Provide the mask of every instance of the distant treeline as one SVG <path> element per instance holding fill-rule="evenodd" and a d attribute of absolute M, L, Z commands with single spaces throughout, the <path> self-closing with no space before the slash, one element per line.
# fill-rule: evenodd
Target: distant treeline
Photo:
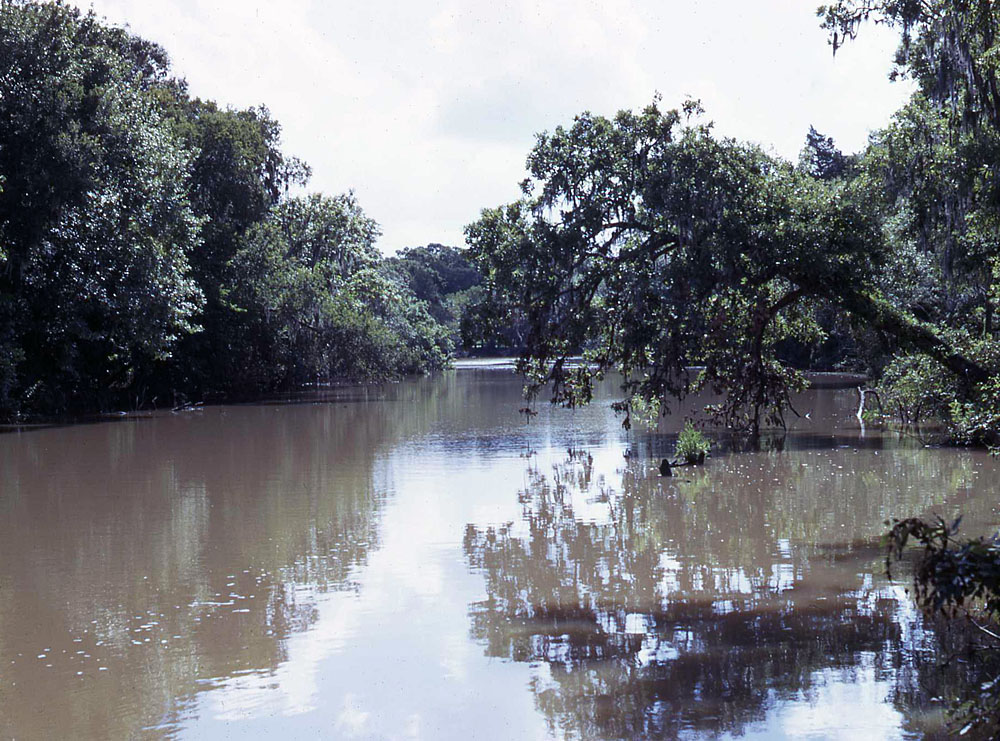
<path fill-rule="evenodd" d="M 386 261 L 374 246 L 380 229 L 351 195 L 300 195 L 310 175 L 308 165 L 280 151 L 280 127 L 265 107 L 235 110 L 189 96 L 185 82 L 172 76 L 167 53 L 157 45 L 63 4 L 14 0 L 0 5 L 0 416 L 59 414 L 171 404 L 214 396 L 231 397 L 337 378 L 382 379 L 444 366 L 458 338 L 458 315 L 480 277 L 459 250 L 438 245 L 410 250 Z"/>

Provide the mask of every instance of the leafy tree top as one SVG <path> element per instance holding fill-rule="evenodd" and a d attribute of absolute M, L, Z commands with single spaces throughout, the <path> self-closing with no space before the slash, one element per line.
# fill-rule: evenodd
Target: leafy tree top
<path fill-rule="evenodd" d="M 483 329 L 503 326 L 514 315 L 524 316 L 530 329 L 518 367 L 533 379 L 535 391 L 551 382 L 553 401 L 572 404 L 589 401 L 594 378 L 614 369 L 624 375 L 626 396 L 681 396 L 693 387 L 709 387 L 727 395 L 716 412 L 730 424 L 755 430 L 767 423 L 780 424 L 791 392 L 803 383 L 800 375 L 776 361 L 776 345 L 787 338 L 810 338 L 817 330 L 810 311 L 820 301 L 833 304 L 931 354 L 970 379 L 981 379 L 982 370 L 956 354 L 928 329 L 883 301 L 873 278 L 885 261 L 882 236 L 871 202 L 854 181 L 816 179 L 750 145 L 713 136 L 711 126 L 676 110 L 661 111 L 656 101 L 640 112 L 621 111 L 613 120 L 587 113 L 577 117 L 571 126 L 540 135 L 527 161 L 531 177 L 523 183 L 524 197 L 516 203 L 487 211 L 465 231 L 484 281 Z M 582 351 L 587 363 L 569 363 L 571 356 Z"/>

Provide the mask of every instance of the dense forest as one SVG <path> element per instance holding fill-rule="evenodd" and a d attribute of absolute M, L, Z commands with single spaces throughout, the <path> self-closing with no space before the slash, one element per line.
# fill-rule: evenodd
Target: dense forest
<path fill-rule="evenodd" d="M 714 420 L 754 437 L 767 427 L 784 427 L 808 370 L 853 370 L 868 374 L 876 402 L 866 413 L 896 423 L 942 422 L 950 442 L 1000 448 L 1000 10 L 989 0 L 842 0 L 818 10 L 834 53 L 870 24 L 890 25 L 901 35 L 893 75 L 914 80 L 916 92 L 860 153 L 844 154 L 830 137 L 811 127 L 798 161 L 786 161 L 753 144 L 718 136 L 698 100 L 667 109 L 657 97 L 645 108 L 608 117 L 587 113 L 536 138 L 519 201 L 484 210 L 466 229 L 468 250 L 431 243 L 385 258 L 375 246 L 380 228 L 352 194 L 309 193 L 309 165 L 281 151 L 280 126 L 265 107 L 237 110 L 191 96 L 158 45 L 60 2 L 9 1 L 0 4 L 0 419 L 9 420 L 237 398 L 340 379 L 375 381 L 442 368 L 456 352 L 515 352 L 531 392 L 571 406 L 590 401 L 595 382 L 611 372 L 626 378 L 618 406 L 627 427 L 638 409 L 668 412 L 674 400 L 709 389 L 722 400 L 707 410 Z M 913 538 L 926 547 L 917 595 L 930 610 L 951 610 L 978 598 L 991 618 L 1000 614 L 1000 558 L 996 541 L 954 542 L 956 525 L 904 520 L 891 531 L 895 556 Z M 1000 682 L 976 699 L 980 719 L 1000 708 Z"/>
<path fill-rule="evenodd" d="M 184 81 L 171 76 L 168 54 L 156 45 L 63 4 L 16 1 L 0 5 L 0 412 L 10 418 L 171 405 L 208 398 L 231 398 L 337 378 L 376 380 L 443 367 L 453 351 L 461 302 L 447 303 L 451 294 L 469 290 L 479 279 L 457 249 L 434 246 L 409 251 L 386 261 L 374 246 L 380 230 L 352 195 L 305 194 L 310 168 L 280 149 L 280 127 L 265 107 L 235 110 L 189 96 Z"/>
<path fill-rule="evenodd" d="M 954 442 L 996 445 L 1000 426 L 996 308 L 1000 297 L 998 130 L 993 10 L 954 3 L 923 6 L 840 3 L 820 11 L 835 50 L 868 21 L 897 24 L 903 33 L 895 71 L 918 82 L 912 99 L 860 154 L 842 154 L 831 139 L 811 128 L 798 162 L 784 161 L 751 144 L 718 137 L 696 100 L 670 111 L 656 100 L 643 110 L 606 118 L 584 112 L 568 126 L 538 135 L 519 202 L 488 210 L 466 230 L 470 251 L 431 243 L 385 259 L 374 246 L 380 229 L 351 194 L 308 194 L 309 166 L 281 151 L 279 125 L 264 107 L 236 110 L 191 97 L 161 47 L 63 4 L 18 1 L 0 8 L 0 361 L 0 412 L 6 417 L 98 411 L 237 397 L 335 379 L 379 380 L 443 367 L 455 351 L 521 353 L 520 368 L 559 402 L 586 402 L 594 378 L 615 370 L 629 378 L 621 405 L 627 425 L 634 403 L 657 404 L 708 387 L 726 400 L 710 411 L 720 422 L 752 432 L 786 422 L 792 392 L 805 385 L 804 370 L 848 369 L 869 373 L 879 392 L 870 411 L 906 423 L 943 418 Z M 589 364 L 567 362 L 582 353 Z"/>

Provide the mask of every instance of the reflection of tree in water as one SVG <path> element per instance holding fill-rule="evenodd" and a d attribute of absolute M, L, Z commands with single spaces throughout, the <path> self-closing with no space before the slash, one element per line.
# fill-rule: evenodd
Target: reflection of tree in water
<path fill-rule="evenodd" d="M 584 738 L 672 737 L 687 731 L 740 733 L 748 723 L 761 720 L 776 700 L 813 691 L 821 670 L 867 671 L 894 682 L 893 698 L 903 711 L 927 706 L 930 697 L 957 677 L 938 672 L 922 621 L 881 582 L 881 553 L 874 537 L 882 520 L 875 513 L 895 506 L 902 490 L 917 512 L 935 505 L 933 486 L 912 487 L 914 480 L 956 474 L 941 469 L 963 465 L 960 459 L 919 459 L 884 451 L 889 465 L 865 475 L 818 477 L 801 456 L 756 455 L 688 475 L 688 481 L 666 482 L 634 461 L 621 472 L 620 490 L 609 491 L 588 457 L 573 454 L 548 476 L 529 468 L 529 485 L 520 493 L 523 521 L 496 528 L 468 527 L 464 546 L 471 564 L 485 575 L 488 599 L 471 607 L 472 634 L 486 644 L 487 655 L 540 664 L 533 681 L 537 704 L 557 733 Z M 823 458 L 835 469 L 846 452 Z M 915 728 L 924 722 L 916 711 L 905 722 Z M 899 486 L 877 486 L 895 476 L 903 476 Z"/>
<path fill-rule="evenodd" d="M 391 484 L 386 457 L 390 448 L 425 427 L 440 403 L 441 390 L 426 384 L 392 386 L 389 393 L 405 396 L 405 404 L 367 403 L 365 398 L 341 398 L 328 405 L 230 407 L 121 423 L 74 427 L 4 438 L 0 453 L 0 655 L 7 681 L 0 683 L 0 736 L 70 738 L 85 736 L 131 738 L 145 726 L 174 722 L 199 690 L 236 673 L 272 671 L 287 658 L 285 638 L 315 622 L 317 596 L 326 591 L 355 589 L 351 576 L 378 545 L 380 506 Z M 35 659 L 47 647 L 46 660 Z"/>

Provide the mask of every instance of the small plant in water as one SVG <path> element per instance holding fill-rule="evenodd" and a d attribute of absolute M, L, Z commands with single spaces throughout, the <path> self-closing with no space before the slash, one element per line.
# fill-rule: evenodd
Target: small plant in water
<path fill-rule="evenodd" d="M 705 457 L 709 452 L 712 443 L 705 435 L 695 428 L 691 421 L 687 420 L 679 435 L 676 446 L 675 453 L 676 458 L 690 464 L 696 464 L 703 463 Z"/>

